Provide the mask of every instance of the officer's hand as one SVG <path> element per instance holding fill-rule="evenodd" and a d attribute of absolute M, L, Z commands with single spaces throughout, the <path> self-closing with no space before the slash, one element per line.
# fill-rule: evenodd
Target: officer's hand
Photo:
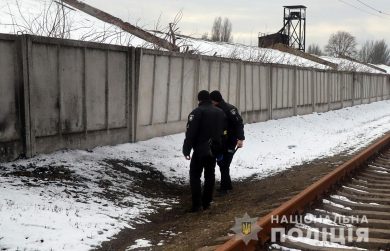
<path fill-rule="evenodd" d="M 237 140 L 237 148 L 242 148 L 243 146 L 244 141 L 242 140 Z"/>
<path fill-rule="evenodd" d="M 188 154 L 188 156 L 185 156 L 186 160 L 191 160 L 191 158 Z"/>

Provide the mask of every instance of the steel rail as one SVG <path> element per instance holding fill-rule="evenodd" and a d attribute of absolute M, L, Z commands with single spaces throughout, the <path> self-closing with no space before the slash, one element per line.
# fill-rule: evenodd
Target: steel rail
<path fill-rule="evenodd" d="M 286 217 L 288 218 L 302 212 L 315 201 L 320 198 L 326 193 L 331 190 L 332 187 L 338 184 L 350 174 L 361 166 L 367 160 L 390 144 L 390 134 L 385 134 L 383 137 L 351 159 L 339 166 L 334 170 L 316 182 L 305 189 L 300 193 L 296 195 L 288 201 L 284 203 L 265 216 L 261 218 L 257 221 L 258 226 L 263 229 L 258 234 L 258 241 L 253 240 L 246 245 L 241 239 L 235 236 L 217 248 L 216 251 L 250 251 L 255 250 L 258 245 L 262 246 L 270 240 L 271 236 L 271 229 L 277 227 L 281 227 L 281 225 L 272 221 L 273 217 L 279 217 L 279 219 Z"/>

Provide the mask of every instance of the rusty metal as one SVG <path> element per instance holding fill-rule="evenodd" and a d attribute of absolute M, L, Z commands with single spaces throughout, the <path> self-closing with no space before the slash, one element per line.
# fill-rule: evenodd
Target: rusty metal
<path fill-rule="evenodd" d="M 162 47 L 168 50 L 173 51 L 179 51 L 180 48 L 166 40 L 156 36 L 142 29 L 120 19 L 85 3 L 77 0 L 61 0 L 65 3 L 85 13 L 105 22 L 112 24 L 120 28 L 125 31 L 130 33 L 144 40 Z"/>
<path fill-rule="evenodd" d="M 387 134 L 378 141 L 345 163 L 339 166 L 334 170 L 313 184 L 308 187 L 300 193 L 271 212 L 257 221 L 257 223 L 262 229 L 258 235 L 258 243 L 252 241 L 247 247 L 242 240 L 234 237 L 216 249 L 218 251 L 250 251 L 255 250 L 257 244 L 263 245 L 270 240 L 271 229 L 275 227 L 279 227 L 282 225 L 272 222 L 272 217 L 279 216 L 279 219 L 284 216 L 289 217 L 301 212 L 318 198 L 319 198 L 326 193 L 335 185 L 344 179 L 352 172 L 362 165 L 366 161 L 375 154 L 390 144 L 390 134 Z"/>

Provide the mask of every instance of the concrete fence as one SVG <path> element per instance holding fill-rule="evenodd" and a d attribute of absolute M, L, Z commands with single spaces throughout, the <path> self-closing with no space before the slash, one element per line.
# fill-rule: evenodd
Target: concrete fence
<path fill-rule="evenodd" d="M 143 140 L 158 136 L 181 132 L 184 130 L 188 114 L 197 104 L 196 95 L 199 90 L 220 90 L 225 99 L 238 107 L 247 123 L 257 122 L 316 112 L 322 112 L 360 104 L 364 104 L 390 98 L 390 80 L 388 75 L 350 72 L 328 71 L 309 68 L 301 68 L 282 65 L 254 63 L 215 57 L 199 56 L 148 50 L 139 51 L 139 65 L 139 76 L 136 82 L 137 112 L 135 125 L 136 129 L 136 140 Z"/>
<path fill-rule="evenodd" d="M 199 90 L 206 89 L 210 90 L 219 89 L 227 101 L 238 106 L 246 122 L 250 123 L 314 112 L 322 112 L 334 109 L 386 99 L 390 98 L 390 79 L 387 75 L 315 70 L 279 65 L 253 63 L 215 57 L 199 56 L 92 43 L 32 36 L 17 36 L 0 34 L 0 161 L 15 159 L 21 155 L 32 156 L 39 153 L 46 153 L 65 148 L 84 149 L 102 145 L 106 145 L 137 141 L 184 131 L 188 113 L 197 105 L 196 95 Z"/>
<path fill-rule="evenodd" d="M 115 144 L 134 140 L 132 128 L 133 115 L 131 97 L 134 93 L 131 89 L 131 78 L 134 74 L 134 48 L 123 47 L 65 40 L 28 36 L 16 36 L 0 35 L 0 160 L 12 159 L 20 155 L 32 156 L 38 153 L 47 153 L 55 150 L 67 148 L 88 148 L 100 145 Z"/>

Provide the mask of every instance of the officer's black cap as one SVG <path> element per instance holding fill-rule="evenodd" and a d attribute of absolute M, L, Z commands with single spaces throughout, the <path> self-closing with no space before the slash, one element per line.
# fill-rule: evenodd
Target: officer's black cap
<path fill-rule="evenodd" d="M 218 90 L 214 90 L 216 91 L 213 91 L 210 93 L 210 97 L 212 101 L 219 102 L 221 102 L 223 99 L 221 94 Z"/>
<path fill-rule="evenodd" d="M 210 99 L 210 93 L 206 90 L 201 90 L 198 94 L 198 101 L 209 101 Z"/>

